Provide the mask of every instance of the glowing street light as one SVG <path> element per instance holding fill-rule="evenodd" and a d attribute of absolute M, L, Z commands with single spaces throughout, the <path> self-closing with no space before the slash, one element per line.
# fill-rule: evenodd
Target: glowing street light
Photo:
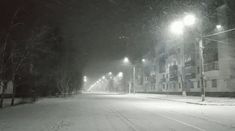
<path fill-rule="evenodd" d="M 181 20 L 174 21 L 170 26 L 170 29 L 172 33 L 179 35 L 183 34 L 184 28 L 186 26 L 190 26 L 194 25 L 196 21 L 196 17 L 192 14 L 189 14 L 187 15 Z"/>
<path fill-rule="evenodd" d="M 107 73 L 110 75 L 112 75 L 112 72 Z"/>
<path fill-rule="evenodd" d="M 188 14 L 180 20 L 174 21 L 170 26 L 170 28 L 171 32 L 177 35 L 183 35 L 184 30 L 186 26 L 191 26 L 195 24 L 196 18 L 195 16 L 191 14 Z M 186 95 L 186 90 L 183 84 L 182 83 L 182 94 L 185 95 Z M 182 72 L 181 72 L 183 76 L 184 69 L 185 65 L 184 65 L 185 63 L 183 62 L 182 67 Z M 183 43 L 183 51 L 184 49 L 184 41 Z M 183 60 L 184 62 L 185 61 L 184 57 L 183 56 Z M 180 81 L 183 83 L 183 79 Z"/>
<path fill-rule="evenodd" d="M 130 61 L 128 58 L 129 57 L 125 57 L 123 60 L 123 63 L 131 67 L 133 71 L 132 80 L 132 87 L 134 91 L 133 91 L 135 94 L 135 64 L 134 64 L 131 62 Z M 123 77 L 123 73 L 121 71 L 118 75 L 119 77 Z M 129 94 L 130 92 L 130 88 L 131 88 L 129 85 Z"/>
<path fill-rule="evenodd" d="M 102 79 L 105 79 L 107 77 L 103 76 L 102 75 Z"/>
<path fill-rule="evenodd" d="M 144 59 L 142 59 L 142 62 L 145 63 L 147 61 Z"/>
<path fill-rule="evenodd" d="M 222 25 L 216 25 L 216 29 L 220 31 L 223 29 Z"/>
<path fill-rule="evenodd" d="M 170 31 L 175 34 L 179 35 L 183 34 L 184 27 L 184 23 L 181 21 L 174 21 L 170 26 Z"/>
<path fill-rule="evenodd" d="M 123 72 L 119 72 L 118 75 L 119 78 L 122 78 L 123 76 Z"/>
<path fill-rule="evenodd" d="M 127 57 L 125 57 L 123 61 L 125 63 L 129 63 L 129 58 Z"/>
<path fill-rule="evenodd" d="M 216 26 L 217 31 L 221 31 L 216 33 L 204 35 L 200 33 L 199 51 L 200 56 L 199 58 L 201 62 L 200 68 L 201 68 L 200 74 L 201 84 L 202 89 L 201 92 L 202 101 L 206 100 L 205 99 L 205 85 L 203 84 L 204 78 L 204 66 L 203 49 L 203 39 L 209 37 L 218 35 L 223 33 L 230 32 L 235 30 L 235 28 L 224 30 L 223 26 L 219 24 Z M 170 28 L 171 32 L 178 35 L 182 35 L 186 26 L 191 26 L 195 24 L 197 18 L 193 15 L 192 14 L 188 14 L 181 20 L 173 22 L 170 26 Z"/>
<path fill-rule="evenodd" d="M 83 79 L 84 82 L 87 82 L 87 76 L 84 76 Z"/>
<path fill-rule="evenodd" d="M 186 15 L 183 19 L 183 21 L 184 25 L 189 26 L 191 26 L 195 24 L 196 18 L 194 15 L 190 14 Z"/>

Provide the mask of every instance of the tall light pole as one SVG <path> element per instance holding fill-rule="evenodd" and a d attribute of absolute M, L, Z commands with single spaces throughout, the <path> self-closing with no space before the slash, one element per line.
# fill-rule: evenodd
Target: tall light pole
<path fill-rule="evenodd" d="M 136 92 L 135 87 L 135 76 L 136 72 L 135 65 L 132 63 L 130 61 L 128 57 L 124 57 L 123 62 L 125 64 L 127 64 L 131 66 L 132 74 L 132 82 L 131 86 L 130 85 L 128 91 L 129 89 L 129 93 L 131 93 L 131 88 L 133 89 L 133 93 L 135 93 Z"/>
<path fill-rule="evenodd" d="M 201 68 L 200 71 L 201 90 L 201 100 L 204 101 L 205 101 L 205 92 L 204 75 L 204 65 L 203 48 L 204 48 L 203 46 L 204 38 L 208 38 L 209 37 L 214 36 L 225 33 L 230 32 L 235 30 L 235 28 L 230 29 L 226 30 L 223 30 L 223 26 L 219 24 L 217 26 L 216 24 L 216 29 L 221 32 L 219 32 L 212 34 L 203 35 L 202 33 L 198 34 L 200 35 L 200 41 L 198 43 L 199 50 L 200 68 Z M 172 23 L 171 27 L 171 31 L 176 34 L 181 35 L 183 34 L 183 31 L 186 26 L 191 26 L 195 23 L 196 19 L 195 15 L 189 14 L 185 16 L 182 21 L 180 21 Z M 208 39 L 208 40 L 217 41 L 217 40 Z"/>
<path fill-rule="evenodd" d="M 134 64 L 133 66 L 133 93 L 135 94 L 136 93 L 135 86 L 135 81 L 136 69 Z"/>
<path fill-rule="evenodd" d="M 88 76 L 83 76 L 83 88 L 85 89 L 87 85 L 88 80 L 87 77 Z"/>
<path fill-rule="evenodd" d="M 184 56 L 185 54 L 184 50 L 185 52 L 185 45 L 184 47 L 185 41 L 183 36 L 182 36 L 184 32 L 185 27 L 189 26 L 189 27 L 194 25 L 196 20 L 196 17 L 195 16 L 191 14 L 187 14 L 182 20 L 177 20 L 173 22 L 170 26 L 170 31 L 175 34 L 177 35 L 181 35 L 183 39 L 182 50 L 182 55 L 181 72 L 181 76 L 180 76 L 182 88 L 182 95 L 186 96 L 186 92 L 185 81 L 184 77 L 185 79 L 184 73 L 185 60 Z"/>
<path fill-rule="evenodd" d="M 204 78 L 204 63 L 203 50 L 204 46 L 203 48 L 203 37 L 201 36 L 199 44 L 199 51 L 200 65 L 201 68 L 200 73 L 201 88 L 201 100 L 204 101 L 205 101 L 205 93 Z"/>

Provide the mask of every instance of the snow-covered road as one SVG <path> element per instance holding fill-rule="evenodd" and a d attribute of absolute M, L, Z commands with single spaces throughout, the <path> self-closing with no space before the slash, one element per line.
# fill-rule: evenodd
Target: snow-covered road
<path fill-rule="evenodd" d="M 0 111 L 0 131 L 235 131 L 235 106 L 213 106 L 197 105 L 153 99 L 125 95 L 91 94 L 82 94 L 84 95 L 79 95 L 72 98 L 57 98 L 43 99 L 34 104 L 27 104 L 10 108 L 6 108 Z"/>

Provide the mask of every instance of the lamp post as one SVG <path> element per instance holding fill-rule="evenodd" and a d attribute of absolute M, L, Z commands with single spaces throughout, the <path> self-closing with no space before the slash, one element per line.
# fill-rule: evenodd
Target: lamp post
<path fill-rule="evenodd" d="M 203 48 L 203 37 L 201 36 L 199 44 L 199 51 L 200 65 L 201 71 L 200 69 L 200 74 L 201 88 L 201 100 L 204 101 L 205 101 L 205 93 L 204 78 L 204 63 L 203 50 L 204 46 Z"/>
<path fill-rule="evenodd" d="M 134 93 L 136 92 L 135 87 L 135 76 L 136 72 L 135 65 L 131 63 L 128 57 L 124 57 L 123 62 L 125 64 L 127 64 L 131 66 L 132 74 L 132 80 L 131 84 L 132 82 L 131 86 L 129 86 L 128 92 L 131 93 L 131 87 L 133 89 L 133 93 Z"/>
<path fill-rule="evenodd" d="M 183 36 L 182 36 L 184 32 L 185 27 L 190 27 L 194 25 L 196 20 L 196 17 L 195 16 L 191 14 L 187 14 L 182 20 L 178 20 L 173 22 L 170 26 L 170 31 L 175 34 L 177 35 L 181 35 L 183 39 L 182 50 L 182 62 L 181 67 L 182 65 L 181 72 L 181 79 L 182 91 L 182 95 L 186 96 L 186 90 L 184 77 L 185 78 L 184 74 L 185 72 L 184 73 L 185 60 L 184 56 L 185 54 L 184 50 L 185 46 L 184 47 L 185 41 Z M 200 53 L 201 55 L 201 50 Z M 203 74 L 202 72 L 201 74 Z"/>
<path fill-rule="evenodd" d="M 226 30 L 223 30 L 223 26 L 219 24 L 217 26 L 216 24 L 216 29 L 221 32 L 211 34 L 203 35 L 202 33 L 198 34 L 200 35 L 200 41 L 198 43 L 199 50 L 200 68 L 201 68 L 200 71 L 201 90 L 201 100 L 204 101 L 205 101 L 205 92 L 204 75 L 204 65 L 203 48 L 204 48 L 203 46 L 204 38 L 206 38 L 217 35 L 233 31 L 235 30 L 235 28 Z M 195 15 L 189 14 L 185 16 L 182 21 L 179 21 L 172 23 L 171 28 L 171 32 L 178 35 L 182 35 L 185 27 L 187 26 L 191 26 L 195 23 L 196 19 Z M 210 40 L 215 41 L 217 40 L 207 39 Z"/>
<path fill-rule="evenodd" d="M 87 85 L 88 80 L 87 77 L 88 76 L 83 76 L 83 88 L 85 89 Z"/>

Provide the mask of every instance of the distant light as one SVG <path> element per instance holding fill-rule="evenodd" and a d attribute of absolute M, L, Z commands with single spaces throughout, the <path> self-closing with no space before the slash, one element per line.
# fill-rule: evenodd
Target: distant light
<path fill-rule="evenodd" d="M 123 72 L 119 72 L 118 75 L 119 78 L 122 78 L 123 76 Z"/>
<path fill-rule="evenodd" d="M 84 82 L 87 82 L 87 76 L 84 76 L 83 79 Z"/>
<path fill-rule="evenodd" d="M 142 62 L 145 63 L 147 61 L 144 59 L 142 59 Z"/>
<path fill-rule="evenodd" d="M 185 16 L 183 20 L 184 24 L 184 25 L 189 26 L 191 26 L 195 24 L 196 18 L 194 15 L 190 14 L 189 14 Z"/>
<path fill-rule="evenodd" d="M 221 26 L 223 25 L 216 25 L 216 29 L 220 31 L 221 31 L 223 27 Z"/>
<path fill-rule="evenodd" d="M 170 26 L 170 31 L 175 34 L 179 35 L 183 34 L 184 26 L 183 22 L 181 21 L 177 21 L 173 22 Z"/>
<path fill-rule="evenodd" d="M 127 57 L 125 57 L 123 61 L 125 63 L 129 63 L 129 58 Z"/>
<path fill-rule="evenodd" d="M 102 76 L 102 79 L 105 79 L 105 76 Z"/>
<path fill-rule="evenodd" d="M 110 75 L 112 75 L 112 72 L 107 73 Z"/>

